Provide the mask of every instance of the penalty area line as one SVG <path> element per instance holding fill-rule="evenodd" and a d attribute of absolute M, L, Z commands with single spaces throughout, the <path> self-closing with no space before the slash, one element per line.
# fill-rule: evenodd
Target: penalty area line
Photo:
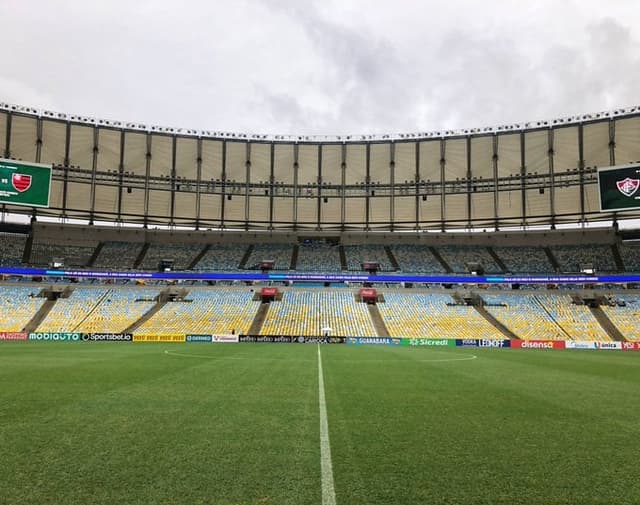
<path fill-rule="evenodd" d="M 323 375 L 322 361 L 319 343 L 317 348 L 318 362 L 318 370 L 320 426 L 321 479 L 322 489 L 322 505 L 336 505 L 335 491 L 333 474 L 329 436 L 327 413 Z"/>

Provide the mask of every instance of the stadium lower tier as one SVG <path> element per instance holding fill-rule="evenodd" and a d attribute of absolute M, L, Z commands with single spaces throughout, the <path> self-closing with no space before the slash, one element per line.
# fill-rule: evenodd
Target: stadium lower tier
<path fill-rule="evenodd" d="M 343 288 L 276 288 L 265 298 L 264 292 L 248 287 L 184 287 L 72 286 L 7 283 L 0 285 L 0 332 L 47 332 L 130 333 L 138 335 L 179 334 L 241 334 L 260 335 L 440 338 L 458 338 L 599 341 L 639 341 L 640 295 L 633 292 L 600 294 L 596 300 L 561 291 L 505 293 L 459 293 L 448 290 L 426 290 L 387 289 L 377 292 L 376 298 L 363 301 L 360 291 Z"/>

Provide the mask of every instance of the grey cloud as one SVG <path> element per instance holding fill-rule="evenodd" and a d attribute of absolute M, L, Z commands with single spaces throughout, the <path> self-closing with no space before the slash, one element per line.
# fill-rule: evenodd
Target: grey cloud
<path fill-rule="evenodd" d="M 279 0 L 223 3 L 192 1 L 178 9 L 167 0 L 148 2 L 85 2 L 74 0 L 52 7 L 42 2 L 38 10 L 16 0 L 0 3 L 0 16 L 6 21 L 0 36 L 5 65 L 0 71 L 0 100 L 73 113 L 154 124 L 256 133 L 379 133 L 493 125 L 588 112 L 640 102 L 640 46 L 636 29 L 639 16 L 636 2 L 541 2 L 522 8 L 509 1 L 484 3 L 451 1 L 441 5 L 400 0 L 392 6 L 366 2 L 341 3 Z"/>

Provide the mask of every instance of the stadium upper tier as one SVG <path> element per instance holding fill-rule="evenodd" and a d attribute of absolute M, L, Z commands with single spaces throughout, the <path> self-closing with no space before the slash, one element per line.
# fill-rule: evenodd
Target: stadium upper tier
<path fill-rule="evenodd" d="M 189 232 L 149 232 L 142 230 L 122 230 L 72 225 L 64 226 L 35 223 L 26 233 L 0 233 L 0 266 L 48 266 L 58 261 L 66 268 L 81 268 L 156 271 L 163 260 L 171 261 L 173 270 L 245 272 L 260 270 L 264 261 L 274 261 L 275 270 L 327 273 L 362 271 L 364 262 L 376 262 L 381 273 L 436 274 L 482 272 L 488 274 L 609 273 L 638 272 L 640 264 L 634 242 L 626 242 L 612 229 L 572 231 L 519 232 L 463 235 L 437 234 L 433 239 L 425 235 L 404 236 L 395 234 L 376 236 L 345 234 L 308 239 L 290 234 L 277 234 L 261 237 L 248 232 L 226 233 L 222 238 L 215 233 L 203 232 L 196 236 Z"/>
<path fill-rule="evenodd" d="M 640 108 L 495 127 L 390 135 L 308 136 L 254 135 L 167 128 L 89 118 L 0 104 L 0 157 L 53 165 L 50 208 L 7 206 L 6 211 L 90 222 L 136 223 L 145 225 L 183 226 L 197 229 L 292 230 L 370 230 L 500 228 L 515 226 L 551 225 L 639 217 L 640 210 L 618 215 L 600 211 L 595 168 L 640 161 Z"/>

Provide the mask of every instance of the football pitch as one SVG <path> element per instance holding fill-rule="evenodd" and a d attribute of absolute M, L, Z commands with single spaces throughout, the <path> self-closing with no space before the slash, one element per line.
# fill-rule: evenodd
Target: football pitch
<path fill-rule="evenodd" d="M 640 482 L 637 477 L 640 448 L 640 354 L 631 352 L 482 349 L 282 344 L 7 343 L 0 344 L 0 503 L 7 504 L 388 504 L 640 504 Z"/>

